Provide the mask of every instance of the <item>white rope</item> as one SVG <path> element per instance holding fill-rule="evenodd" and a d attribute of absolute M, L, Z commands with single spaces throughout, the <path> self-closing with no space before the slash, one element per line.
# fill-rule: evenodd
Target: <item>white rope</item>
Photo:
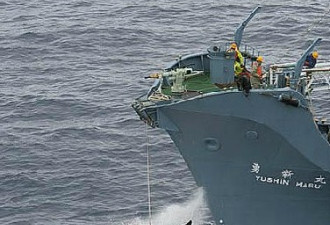
<path fill-rule="evenodd" d="M 147 159 L 147 179 L 148 197 L 148 203 L 149 221 L 149 225 L 153 224 L 152 223 L 152 219 L 151 202 L 151 194 L 150 177 L 150 161 L 149 146 L 149 142 L 148 129 L 148 124 L 146 122 L 145 134 L 146 132 L 146 141 Z"/>

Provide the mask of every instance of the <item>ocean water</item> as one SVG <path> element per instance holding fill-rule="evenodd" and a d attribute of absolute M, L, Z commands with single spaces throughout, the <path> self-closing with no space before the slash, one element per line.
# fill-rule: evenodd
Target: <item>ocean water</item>
<path fill-rule="evenodd" d="M 141 225 L 148 224 L 148 210 L 146 161 L 146 149 L 148 144 L 151 160 L 151 199 L 153 214 L 152 219 L 155 224 L 169 225 L 182 224 L 193 218 L 196 224 L 205 224 L 212 221 L 204 202 L 202 190 L 197 188 L 183 160 L 165 131 L 148 128 L 143 124 L 130 106 L 134 98 L 146 92 L 152 83 L 142 77 L 158 71 L 180 55 L 205 51 L 211 44 L 231 40 L 235 29 L 251 10 L 259 4 L 263 6 L 263 11 L 254 18 L 246 29 L 243 42 L 259 48 L 267 63 L 291 62 L 297 60 L 304 50 L 308 41 L 320 37 L 324 39 L 317 48 L 320 54 L 319 61 L 329 61 L 330 51 L 330 9 L 328 0 L 298 1 L 259 1 L 207 0 L 203 1 L 189 0 L 134 0 L 130 1 L 108 0 L 85 1 L 79 0 L 64 1 L 34 0 L 28 1 L 10 0 L 0 2 L 0 63 L 1 67 L 0 94 L 0 225 L 51 224 L 88 224 Z M 330 100 L 329 90 L 313 94 L 315 111 L 318 117 L 329 118 Z"/>

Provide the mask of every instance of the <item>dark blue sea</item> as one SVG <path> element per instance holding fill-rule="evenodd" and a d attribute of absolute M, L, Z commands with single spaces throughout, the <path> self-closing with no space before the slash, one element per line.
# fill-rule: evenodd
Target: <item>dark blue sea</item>
<path fill-rule="evenodd" d="M 167 134 L 162 130 L 147 128 L 139 119 L 130 105 L 134 99 L 147 91 L 152 82 L 142 78 L 160 70 L 180 55 L 202 52 L 213 44 L 232 40 L 235 29 L 257 4 L 263 5 L 263 9 L 246 28 L 243 42 L 259 49 L 267 63 L 280 63 L 296 61 L 303 52 L 307 42 L 321 36 L 323 40 L 317 48 L 320 54 L 319 61 L 330 61 L 330 25 L 329 0 L 294 1 L 274 0 L 270 1 L 160 0 L 97 0 L 92 1 L 8 0 L 0 2 L 0 63 L 1 67 L 0 86 L 0 225 L 85 224 L 108 225 L 148 225 L 147 165 L 146 150 L 148 141 L 151 159 L 151 199 L 153 224 L 170 225 L 180 225 L 193 218 L 196 224 L 210 224 L 212 220 L 203 199 L 202 191 L 197 188 L 182 158 Z M 314 93 L 316 117 L 330 118 L 330 91 Z"/>

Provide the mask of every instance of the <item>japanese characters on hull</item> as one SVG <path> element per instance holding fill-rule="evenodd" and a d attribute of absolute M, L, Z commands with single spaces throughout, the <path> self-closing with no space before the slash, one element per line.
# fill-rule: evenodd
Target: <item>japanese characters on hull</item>
<path fill-rule="evenodd" d="M 303 180 L 295 179 L 295 174 L 296 173 L 291 170 L 287 169 L 283 169 L 281 173 L 278 174 L 278 176 L 267 175 L 267 173 L 263 173 L 261 165 L 258 163 L 252 163 L 251 169 L 250 172 L 255 175 L 255 181 L 261 183 L 271 184 L 275 185 L 292 186 L 298 188 L 318 189 L 322 189 L 325 185 L 327 185 L 326 177 L 321 174 L 317 176 L 314 176 L 312 180 Z"/>

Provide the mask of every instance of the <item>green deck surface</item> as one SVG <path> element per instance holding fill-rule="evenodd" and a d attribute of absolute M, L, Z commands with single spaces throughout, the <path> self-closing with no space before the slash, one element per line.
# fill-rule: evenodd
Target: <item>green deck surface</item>
<path fill-rule="evenodd" d="M 186 79 L 183 84 L 184 84 L 187 90 L 188 91 L 199 92 L 203 93 L 214 92 L 220 91 L 220 89 L 215 85 L 211 83 L 209 74 L 204 74 Z M 162 89 L 162 93 L 166 95 L 172 95 L 171 88 L 172 87 L 168 86 Z"/>

